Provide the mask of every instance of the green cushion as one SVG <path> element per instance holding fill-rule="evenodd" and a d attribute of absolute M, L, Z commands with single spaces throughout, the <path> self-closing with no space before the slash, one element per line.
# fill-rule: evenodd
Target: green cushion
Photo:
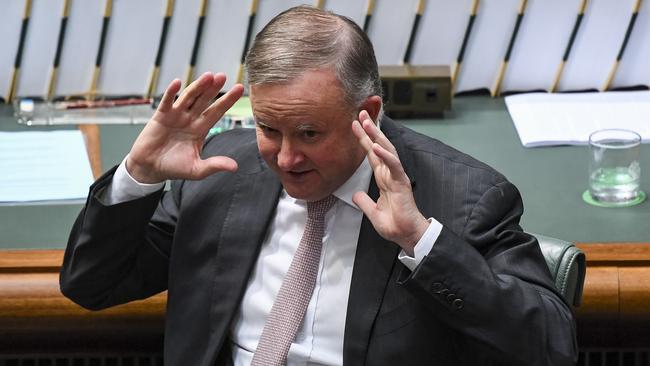
<path fill-rule="evenodd" d="M 533 234 L 539 241 L 540 247 L 555 283 L 556 287 L 564 297 L 568 303 L 578 307 L 581 303 L 586 268 L 585 254 L 571 242 L 544 236 L 537 234 Z"/>

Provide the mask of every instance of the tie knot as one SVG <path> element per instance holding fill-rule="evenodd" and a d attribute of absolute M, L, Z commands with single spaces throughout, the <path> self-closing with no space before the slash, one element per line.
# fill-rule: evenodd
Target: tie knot
<path fill-rule="evenodd" d="M 313 201 L 307 202 L 308 217 L 312 219 L 323 219 L 325 215 L 332 207 L 336 203 L 337 199 L 334 195 L 330 195 L 325 198 L 317 201 Z"/>

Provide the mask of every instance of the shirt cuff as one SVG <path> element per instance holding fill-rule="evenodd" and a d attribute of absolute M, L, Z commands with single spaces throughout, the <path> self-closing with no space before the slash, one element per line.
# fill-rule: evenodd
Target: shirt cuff
<path fill-rule="evenodd" d="M 409 256 L 404 250 L 400 251 L 398 258 L 404 265 L 412 271 L 416 268 L 433 247 L 443 228 L 442 224 L 433 218 L 429 218 L 430 225 L 427 229 L 414 248 L 414 257 Z"/>
<path fill-rule="evenodd" d="M 144 197 L 161 189 L 165 183 L 163 182 L 151 184 L 141 183 L 135 180 L 128 172 L 126 168 L 126 163 L 127 155 L 115 171 L 113 178 L 106 190 L 105 197 L 108 205 L 116 204 Z"/>

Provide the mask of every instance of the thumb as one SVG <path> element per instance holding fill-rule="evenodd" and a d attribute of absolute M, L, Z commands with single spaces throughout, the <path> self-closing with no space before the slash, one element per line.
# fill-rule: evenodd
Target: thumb
<path fill-rule="evenodd" d="M 194 179 L 202 179 L 212 174 L 222 171 L 236 172 L 238 168 L 236 161 L 231 158 L 223 156 L 217 156 L 213 157 L 210 157 L 206 159 L 197 161 L 193 170 Z"/>
<path fill-rule="evenodd" d="M 375 202 L 369 197 L 367 193 L 359 191 L 355 193 L 352 198 L 353 202 L 357 205 L 370 220 L 372 222 L 374 222 L 375 211 L 377 206 Z"/>

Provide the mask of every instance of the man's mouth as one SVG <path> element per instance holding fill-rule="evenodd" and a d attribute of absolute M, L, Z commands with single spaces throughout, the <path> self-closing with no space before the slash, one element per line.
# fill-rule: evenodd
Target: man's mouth
<path fill-rule="evenodd" d="M 289 171 L 284 173 L 289 176 L 292 179 L 297 179 L 295 180 L 301 179 L 308 175 L 313 170 L 307 170 L 303 171 Z"/>

